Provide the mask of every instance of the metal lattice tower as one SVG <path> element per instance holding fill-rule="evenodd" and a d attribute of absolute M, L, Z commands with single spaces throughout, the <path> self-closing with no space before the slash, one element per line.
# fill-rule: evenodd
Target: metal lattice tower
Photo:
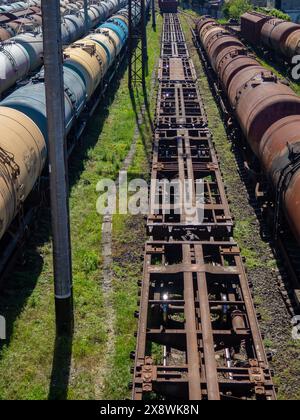
<path fill-rule="evenodd" d="M 128 8 L 129 12 L 129 89 L 140 84 L 145 85 L 145 80 L 147 68 L 147 47 L 146 24 L 146 13 L 145 0 L 129 0 Z M 139 21 L 138 25 L 134 24 Z"/>

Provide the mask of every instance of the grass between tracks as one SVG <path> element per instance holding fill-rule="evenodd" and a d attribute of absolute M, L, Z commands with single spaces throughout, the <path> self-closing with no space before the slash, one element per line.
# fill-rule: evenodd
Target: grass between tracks
<path fill-rule="evenodd" d="M 0 350 L 0 399 L 65 399 L 124 398 L 128 396 L 127 384 L 130 379 L 130 367 L 129 352 L 135 348 L 133 334 L 135 327 L 133 313 L 136 308 L 137 291 L 136 282 L 141 275 L 144 232 L 142 220 L 136 221 L 129 217 L 115 217 L 114 222 L 113 306 L 116 314 L 116 348 L 109 361 L 108 380 L 103 384 L 98 383 L 106 348 L 106 319 L 111 315 L 104 302 L 101 284 L 102 273 L 101 232 L 102 219 L 96 212 L 97 194 L 95 188 L 98 180 L 104 177 L 115 179 L 130 148 L 135 129 L 136 117 L 127 89 L 127 75 L 125 69 L 119 81 L 114 83 L 103 104 L 95 113 L 87 129 L 83 145 L 75 150 L 70 165 L 70 180 L 71 184 L 70 201 L 73 254 L 75 318 L 75 332 L 72 340 L 55 340 L 52 259 L 52 252 L 49 231 L 49 209 L 44 209 L 36 231 L 30 239 L 25 251 L 25 265 L 19 264 L 9 278 L 4 292 L 0 297 L 0 314 L 7 318 L 8 338 Z M 130 171 L 132 176 L 147 173 L 147 148 L 144 144 L 150 140 L 149 129 L 144 124 L 138 140 L 136 154 Z M 152 70 L 159 54 L 161 22 L 160 16 L 156 33 L 148 24 L 149 50 L 149 73 L 147 84 L 149 89 Z"/>

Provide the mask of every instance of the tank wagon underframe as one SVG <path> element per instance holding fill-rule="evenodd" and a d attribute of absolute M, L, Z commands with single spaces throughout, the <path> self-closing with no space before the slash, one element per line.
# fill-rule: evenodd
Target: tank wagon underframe
<path fill-rule="evenodd" d="M 186 46 L 178 14 L 165 14 L 164 19 L 159 76 L 159 86 L 153 144 L 152 190 L 160 179 L 171 181 L 176 179 L 192 181 L 192 201 L 196 202 L 195 189 L 197 180 L 203 180 L 204 194 L 204 219 L 198 224 L 187 212 L 166 214 L 162 209 L 154 214 L 149 214 L 147 225 L 149 238 L 145 248 L 144 270 L 140 293 L 140 308 L 136 315 L 139 319 L 136 350 L 132 355 L 135 361 L 133 384 L 133 399 L 140 400 L 153 396 L 180 400 L 275 399 L 275 392 L 255 313 L 250 290 L 239 249 L 232 237 L 233 223 L 216 154 L 214 150 L 200 93 L 196 82 L 195 71 Z M 174 191 L 169 199 L 174 203 Z M 178 56 L 177 41 L 181 46 Z"/>

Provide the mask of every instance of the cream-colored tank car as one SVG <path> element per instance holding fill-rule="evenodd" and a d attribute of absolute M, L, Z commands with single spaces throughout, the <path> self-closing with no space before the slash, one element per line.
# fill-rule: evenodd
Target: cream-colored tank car
<path fill-rule="evenodd" d="M 88 38 L 95 40 L 104 45 L 107 49 L 109 53 L 109 65 L 111 65 L 116 57 L 117 47 L 120 42 L 116 33 L 115 34 L 112 30 L 106 29 L 99 29 L 94 33 L 88 36 Z M 109 32 L 113 33 L 112 37 Z"/>
<path fill-rule="evenodd" d="M 102 63 L 101 58 L 98 54 L 94 43 L 90 42 L 89 44 L 87 39 L 85 42 L 81 41 L 77 43 L 75 43 L 70 47 L 65 50 L 65 60 L 64 65 L 73 69 L 79 74 L 84 77 L 84 79 L 87 91 L 87 96 L 89 100 L 96 88 L 100 82 L 102 77 Z"/>
<path fill-rule="evenodd" d="M 88 45 L 92 44 L 95 46 L 98 57 L 100 57 L 100 59 L 102 63 L 102 71 L 101 78 L 104 77 L 105 74 L 109 66 L 109 65 L 106 52 L 103 46 L 96 42 L 96 41 L 89 37 L 87 37 L 83 39 L 82 42 L 87 44 Z"/>
<path fill-rule="evenodd" d="M 0 107 L 0 125 L 1 129 L 0 144 L 0 238 L 2 237 L 19 210 L 20 206 L 29 194 L 42 171 L 46 157 L 46 144 L 43 136 L 38 127 L 24 114 L 16 110 L 4 107 Z"/>

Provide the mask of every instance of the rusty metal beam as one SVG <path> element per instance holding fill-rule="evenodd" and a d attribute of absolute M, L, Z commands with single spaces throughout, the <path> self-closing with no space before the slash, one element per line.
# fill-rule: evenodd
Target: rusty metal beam
<path fill-rule="evenodd" d="M 185 320 L 186 340 L 187 358 L 189 381 L 189 400 L 201 400 L 202 398 L 200 382 L 201 384 L 200 371 L 201 369 L 200 364 L 200 358 L 198 346 L 198 341 L 196 320 L 195 301 L 195 294 L 192 274 L 185 272 L 184 275 L 184 299 L 185 303 L 184 308 Z M 190 263 L 190 249 L 188 245 L 183 245 L 183 262 L 187 264 Z"/>

